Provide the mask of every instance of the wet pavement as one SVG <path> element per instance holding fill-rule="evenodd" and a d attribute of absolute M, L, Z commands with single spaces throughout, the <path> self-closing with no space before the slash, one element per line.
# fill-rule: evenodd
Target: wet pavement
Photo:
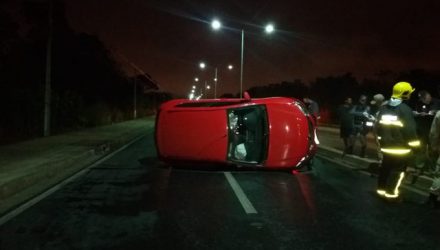
<path fill-rule="evenodd" d="M 376 178 L 317 159 L 313 171 L 293 175 L 284 172 L 250 171 L 230 169 L 210 171 L 171 168 L 161 165 L 156 159 L 152 133 L 86 173 L 0 227 L 0 249 L 181 249 L 387 249 L 440 249 L 440 211 L 423 206 L 421 198 L 410 193 L 403 193 L 404 199 L 402 203 L 389 203 L 377 198 L 374 193 Z M 256 213 L 249 213 L 243 202 L 246 198 L 251 203 Z M 238 192 L 227 178 L 229 172 L 242 192 Z"/>
<path fill-rule="evenodd" d="M 340 137 L 339 128 L 335 127 L 321 127 L 323 126 L 317 128 L 318 132 L 318 136 L 321 143 L 322 144 L 340 151 L 344 150 L 343 140 Z M 378 160 L 377 145 L 371 132 L 367 134 L 367 146 L 365 154 L 365 158 L 371 159 Z M 356 136 L 353 151 L 353 155 L 360 156 L 361 151 L 360 138 Z"/>

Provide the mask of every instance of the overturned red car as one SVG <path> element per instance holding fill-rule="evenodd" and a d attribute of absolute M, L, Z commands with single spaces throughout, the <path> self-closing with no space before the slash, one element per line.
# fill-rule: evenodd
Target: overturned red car
<path fill-rule="evenodd" d="M 252 99 L 245 92 L 245 99 L 203 99 L 199 100 L 179 99 L 169 101 L 161 105 L 156 118 L 155 134 L 156 146 L 160 160 L 171 165 L 190 164 L 221 164 L 267 168 L 274 168 L 294 169 L 310 165 L 319 144 L 313 119 L 302 102 L 293 98 L 277 97 Z"/>

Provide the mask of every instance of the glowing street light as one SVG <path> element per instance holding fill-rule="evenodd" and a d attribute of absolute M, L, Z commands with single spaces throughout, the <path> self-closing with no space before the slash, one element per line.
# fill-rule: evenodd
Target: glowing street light
<path fill-rule="evenodd" d="M 228 65 L 228 69 L 231 70 L 233 69 L 233 65 Z"/>
<path fill-rule="evenodd" d="M 192 89 L 196 89 L 196 86 L 194 85 L 193 84 Z"/>
<path fill-rule="evenodd" d="M 204 62 L 201 62 L 199 65 L 200 68 L 203 69 L 207 66 L 206 65 Z M 198 80 L 197 79 L 197 81 L 198 81 Z"/>
<path fill-rule="evenodd" d="M 197 82 L 199 81 L 199 78 L 197 77 L 195 77 L 194 81 Z"/>
<path fill-rule="evenodd" d="M 221 24 L 219 20 L 216 19 L 212 21 L 211 25 L 214 30 L 217 30 L 221 28 Z"/>
<path fill-rule="evenodd" d="M 265 26 L 265 32 L 269 34 L 273 32 L 274 32 L 274 25 L 273 24 L 269 24 Z"/>

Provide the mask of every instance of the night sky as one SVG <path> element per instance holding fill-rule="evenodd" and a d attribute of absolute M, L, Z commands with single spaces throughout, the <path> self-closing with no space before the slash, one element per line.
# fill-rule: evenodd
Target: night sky
<path fill-rule="evenodd" d="M 97 35 L 109 48 L 122 54 L 156 79 L 164 90 L 180 94 L 188 93 L 195 75 L 204 80 L 212 80 L 215 66 L 219 67 L 219 93 L 239 91 L 240 29 L 245 29 L 245 53 L 244 82 L 245 88 L 284 81 L 292 81 L 298 78 L 308 82 L 318 77 L 352 72 L 358 78 L 372 76 L 380 70 L 398 71 L 417 68 L 440 70 L 440 1 L 351 0 L 269 1 L 204 1 L 194 0 L 172 1 L 124 0 L 66 0 L 66 11 L 68 20 L 76 31 Z M 216 16 L 227 28 L 220 31 L 213 31 L 209 23 Z M 268 21 L 273 22 L 277 30 L 273 35 L 263 33 L 263 27 Z M 200 60 L 212 67 L 202 73 L 198 67 Z M 236 67 L 230 72 L 225 69 L 229 62 Z"/>

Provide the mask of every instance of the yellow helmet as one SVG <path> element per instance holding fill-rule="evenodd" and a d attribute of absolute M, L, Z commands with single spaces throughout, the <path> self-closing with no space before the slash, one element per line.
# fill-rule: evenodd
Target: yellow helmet
<path fill-rule="evenodd" d="M 406 100 L 410 98 L 411 93 L 415 91 L 415 88 L 412 87 L 410 83 L 406 82 L 397 82 L 393 87 L 392 94 L 392 98 Z"/>

